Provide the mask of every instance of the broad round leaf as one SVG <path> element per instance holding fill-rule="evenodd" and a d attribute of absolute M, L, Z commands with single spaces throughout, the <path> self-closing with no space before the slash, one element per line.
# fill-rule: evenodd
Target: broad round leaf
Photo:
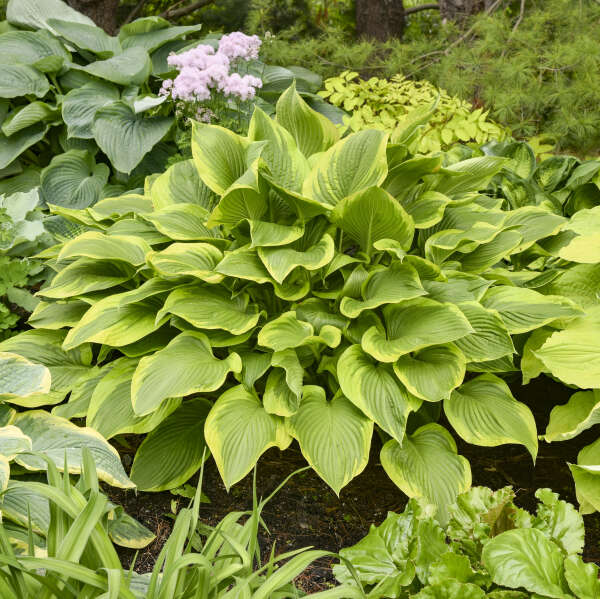
<path fill-rule="evenodd" d="M 2 132 L 7 136 L 11 136 L 20 131 L 38 123 L 56 120 L 59 113 L 57 108 L 41 101 L 35 101 L 17 109 L 9 114 L 2 124 Z"/>
<path fill-rule="evenodd" d="M 59 41 L 46 31 L 21 31 L 10 31 L 2 34 L 0 38 L 0 63 L 5 64 L 11 64 L 18 63 L 24 65 L 35 66 L 48 60 L 57 59 L 61 67 L 63 60 L 70 60 L 70 55 Z"/>
<path fill-rule="evenodd" d="M 149 265 L 153 267 L 160 276 L 166 279 L 188 278 L 192 277 L 210 283 L 216 284 L 223 280 L 224 276 L 214 271 L 223 255 L 218 249 L 208 243 L 174 243 L 162 251 L 149 253 L 146 258 Z"/>
<path fill-rule="evenodd" d="M 132 85 L 140 86 L 146 82 L 152 70 L 152 64 L 147 52 L 143 49 L 134 47 L 123 51 L 123 52 L 105 60 L 93 62 L 77 69 L 94 76 L 123 86 Z"/>
<path fill-rule="evenodd" d="M 0 98 L 12 98 L 29 95 L 34 95 L 37 97 L 44 97 L 50 88 L 47 78 L 41 73 L 35 69 L 29 66 L 21 64 L 0 64 Z"/>
<path fill-rule="evenodd" d="M 102 58 L 109 58 L 122 52 L 118 39 L 110 36 L 102 29 L 96 26 L 58 18 L 50 18 L 47 23 L 58 35 L 76 46 L 77 48 L 90 51 Z"/>
<path fill-rule="evenodd" d="M 51 387 L 51 374 L 47 367 L 41 364 L 36 364 L 19 355 L 0 351 L 0 400 L 27 406 L 29 398 L 48 393 Z"/>
<path fill-rule="evenodd" d="M 139 237 L 114 235 L 110 236 L 96 231 L 88 231 L 64 244 L 58 256 L 58 261 L 65 261 L 76 257 L 80 257 L 98 260 L 108 260 L 124 262 L 133 266 L 140 266 L 145 263 L 146 254 L 150 251 L 150 247 Z"/>
<path fill-rule="evenodd" d="M 47 24 L 50 18 L 57 18 L 69 21 L 87 24 L 94 25 L 92 20 L 69 6 L 64 2 L 60 0 L 10 0 L 7 9 L 7 18 L 8 22 L 14 25 L 26 28 L 37 29 L 41 29 L 46 28 L 52 31 L 51 27 Z"/>

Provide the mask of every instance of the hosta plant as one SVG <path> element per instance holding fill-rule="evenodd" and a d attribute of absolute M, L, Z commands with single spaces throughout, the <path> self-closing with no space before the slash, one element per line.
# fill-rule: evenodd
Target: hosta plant
<path fill-rule="evenodd" d="M 327 79 L 324 83 L 325 89 L 319 92 L 320 96 L 348 113 L 343 122 L 353 131 L 374 128 L 391 131 L 401 125 L 404 119 L 413 112 L 436 104 L 435 111 L 426 126 L 423 135 L 415 139 L 411 150 L 424 153 L 446 149 L 458 142 L 470 142 L 481 144 L 490 140 L 499 140 L 507 136 L 508 131 L 488 118 L 488 113 L 481 108 L 474 110 L 470 103 L 437 88 L 427 81 L 412 81 L 398 74 L 390 80 L 373 77 L 364 81 L 356 72 L 344 71 L 339 76 Z"/>
<path fill-rule="evenodd" d="M 126 433 L 148 433 L 134 459 L 130 477 L 142 490 L 160 490 L 180 485 L 200 467 L 206 443 L 228 488 L 245 476 L 268 447 L 287 448 L 295 439 L 308 462 L 336 493 L 366 467 L 374 425 L 386 440 L 381 453 L 381 464 L 400 489 L 412 497 L 423 497 L 439 507 L 438 518 L 447 519 L 446 506 L 471 485 L 468 460 L 458 455 L 452 434 L 434 420 L 442 407 L 453 430 L 467 442 L 488 446 L 520 442 L 535 460 L 538 444 L 535 422 L 528 407 L 514 398 L 502 375 L 518 370 L 513 357 L 522 351 L 522 336 L 545 327 L 565 328 L 585 313 L 572 299 L 535 290 L 548 279 L 528 258 L 533 247 L 556 238 L 569 221 L 544 204 L 513 209 L 500 197 L 481 193 L 509 160 L 495 155 L 463 159 L 462 149 L 443 154 L 412 157 L 407 148 L 419 133 L 419 120 L 394 133 L 394 144 L 383 131 L 365 130 L 340 139 L 337 127 L 307 105 L 291 86 L 279 99 L 275 120 L 256 108 L 246 137 L 214 125 L 195 123 L 192 141 L 193 160 L 178 163 L 146 185 L 146 193 L 107 199 L 86 210 L 52 209 L 89 230 L 43 252 L 56 277 L 38 293 L 42 300 L 29 321 L 36 328 L 1 344 L 0 349 L 49 366 L 56 356 L 72 361 L 85 351 L 85 367 L 58 382 L 47 398 L 57 416 L 86 418 L 86 423 L 107 438 Z"/>
<path fill-rule="evenodd" d="M 540 489 L 535 493 L 539 501 L 535 515 L 517 507 L 513 504 L 514 494 L 509 487 L 495 491 L 482 487 L 475 487 L 460 496 L 450 508 L 448 524 L 442 528 L 434 518 L 430 508 L 411 500 L 403 513 L 390 513 L 380 526 L 371 526 L 370 533 L 355 545 L 339 552 L 346 561 L 334 567 L 335 575 L 344 587 L 357 588 L 356 577 L 370 598 L 415 599 L 527 599 L 537 597 L 592 599 L 600 595 L 597 565 L 583 562 L 581 555 L 584 543 L 584 522 L 577 510 L 548 489 Z"/>

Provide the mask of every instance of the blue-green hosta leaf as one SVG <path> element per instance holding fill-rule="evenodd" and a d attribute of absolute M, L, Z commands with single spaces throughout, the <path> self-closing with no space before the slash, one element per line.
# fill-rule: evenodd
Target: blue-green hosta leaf
<path fill-rule="evenodd" d="M 240 335 L 249 331 L 257 325 L 260 315 L 256 304 L 249 305 L 247 295 L 237 295 L 234 299 L 225 289 L 196 285 L 192 285 L 176 289 L 170 293 L 162 309 L 157 316 L 158 320 L 166 314 L 173 314 L 182 318 L 199 329 L 222 329 L 236 335 Z"/>
<path fill-rule="evenodd" d="M 265 391 L 263 397 L 263 403 L 267 412 L 281 416 L 291 416 L 297 412 L 301 399 L 304 370 L 295 351 L 292 348 L 273 353 L 271 361 L 272 369 L 267 379 Z"/>
<path fill-rule="evenodd" d="M 415 194 L 411 197 L 404 199 L 401 204 L 405 210 L 413 220 L 415 228 L 422 229 L 432 227 L 442 220 L 446 206 L 451 202 L 450 198 L 442 194 L 435 191 L 427 191 Z"/>
<path fill-rule="evenodd" d="M 119 434 L 143 434 L 152 430 L 182 403 L 179 399 L 173 399 L 163 404 L 149 416 L 141 417 L 135 413 L 132 404 L 132 378 L 139 361 L 125 358 L 113 362 L 114 366 L 101 380 L 95 388 L 91 397 L 86 416 L 86 425 L 94 429 L 107 439 L 111 438 Z"/>
<path fill-rule="evenodd" d="M 306 179 L 303 185 L 303 194 L 319 203 L 328 205 L 332 208 L 345 198 L 367 188 L 379 185 L 384 181 L 387 174 L 387 161 L 386 154 L 387 134 L 377 130 L 365 130 L 353 134 L 340 141 L 319 157 L 316 165 Z"/>
<path fill-rule="evenodd" d="M 64 20 L 92 25 L 94 25 L 93 21 L 88 17 L 77 11 L 69 6 L 64 2 L 60 0 L 10 0 L 7 7 L 7 18 L 8 22 L 14 25 L 28 29 L 48 29 L 52 32 L 51 28 L 48 24 L 49 18 L 58 18 Z"/>
<path fill-rule="evenodd" d="M 97 26 L 85 24 L 59 18 L 50 18 L 47 22 L 54 32 L 78 48 L 92 52 L 97 55 L 102 59 L 106 59 L 122 52 L 121 47 L 117 38 L 109 36 L 104 30 Z"/>
<path fill-rule="evenodd" d="M 55 62 L 56 70 L 61 68 L 64 61 L 70 59 L 70 55 L 59 41 L 46 31 L 10 31 L 2 34 L 0 41 L 0 64 L 19 64 L 32 66 L 42 71 L 42 66 Z"/>
<path fill-rule="evenodd" d="M 303 182 L 310 170 L 308 161 L 298 148 L 290 132 L 273 120 L 257 106 L 253 113 L 249 129 L 248 138 L 252 141 L 266 141 L 267 143 L 262 152 L 261 156 L 266 163 L 274 180 L 286 189 L 297 192 L 301 191 Z"/>
<path fill-rule="evenodd" d="M 281 449 L 287 448 L 291 440 L 285 430 L 282 418 L 267 413 L 256 395 L 240 385 L 232 388 L 221 395 L 211 410 L 206 420 L 204 431 L 206 442 L 212 453 L 224 483 L 228 489 L 251 471 L 262 453 L 272 446 L 277 446 Z"/>
<path fill-rule="evenodd" d="M 64 261 L 74 258 L 87 258 L 95 260 L 111 260 L 124 262 L 133 266 L 140 266 L 145 263 L 146 254 L 150 252 L 150 246 L 139 237 L 115 235 L 111 236 L 98 232 L 88 231 L 65 243 L 58 256 L 58 261 Z"/>
<path fill-rule="evenodd" d="M 216 205 L 216 197 L 210 188 L 206 186 L 199 176 L 193 160 L 189 159 L 177 162 L 154 180 L 150 192 L 153 204 L 157 210 L 175 204 L 181 203 L 198 205 L 206 209 L 207 213 Z"/>
<path fill-rule="evenodd" d="M 364 333 L 361 344 L 364 350 L 378 360 L 385 362 L 394 362 L 404 355 L 432 345 L 454 341 L 474 332 L 469 322 L 462 312 L 454 305 L 441 303 L 425 298 L 420 298 L 388 306 L 383 309 L 387 334 L 382 333 L 377 327 L 372 327 Z"/>
<path fill-rule="evenodd" d="M 471 485 L 471 472 L 469 463 L 464 457 L 457 455 L 456 445 L 452 437 L 444 427 L 434 423 L 419 427 L 412 435 L 406 437 L 401 445 L 394 439 L 387 442 L 381 450 L 381 463 L 390 478 L 409 497 L 422 498 L 437 507 L 437 518 L 444 525 L 448 520 L 448 507 L 455 502 L 457 496 L 467 491 Z"/>
<path fill-rule="evenodd" d="M 92 130 L 97 143 L 116 169 L 124 173 L 129 174 L 167 133 L 173 124 L 173 118 L 160 116 L 152 117 L 146 117 L 142 114 L 137 114 L 124 102 L 118 101 L 100 108 L 95 114 Z"/>
<path fill-rule="evenodd" d="M 102 108 L 119 100 L 120 96 L 118 88 L 110 83 L 98 81 L 94 81 L 72 90 L 64 96 L 62 106 L 62 116 L 67 128 L 68 138 L 94 139 L 93 125 L 96 112 Z"/>
<path fill-rule="evenodd" d="M 87 152 L 75 150 L 71 150 L 53 158 L 50 164 L 42 171 L 41 180 L 41 191 L 44 201 L 49 204 L 76 209 L 82 209 L 94 204 L 101 198 L 102 190 L 107 181 L 111 171 L 106 164 L 96 164 L 93 157 Z"/>
<path fill-rule="evenodd" d="M 21 64 L 0 64 L 0 98 L 13 98 L 30 95 L 38 97 L 42 97 L 46 95 L 50 88 L 49 82 L 45 76 L 33 67 Z"/>
<path fill-rule="evenodd" d="M 279 124 L 289 131 L 295 141 L 298 148 L 307 158 L 314 154 L 328 150 L 339 138 L 339 131 L 331 121 L 308 106 L 296 91 L 295 81 L 278 99 L 276 109 L 276 119 Z"/>
<path fill-rule="evenodd" d="M 404 437 L 407 419 L 411 411 L 416 410 L 420 402 L 411 396 L 394 375 L 390 366 L 381 364 L 372 359 L 368 354 L 364 353 L 359 345 L 353 345 L 343 352 L 337 363 L 337 374 L 341 390 L 347 398 L 367 416 L 401 444 Z"/>
<path fill-rule="evenodd" d="M 494 583 L 505 587 L 518 589 L 523 588 L 530 592 L 558 599 L 566 599 L 570 597 L 564 574 L 563 555 L 558 546 L 545 537 L 543 533 L 536 529 L 520 528 L 504 532 L 492 538 L 484 547 L 482 555 L 482 561 L 491 575 Z"/>
<path fill-rule="evenodd" d="M 298 250 L 293 247 L 262 247 L 258 248 L 258 254 L 263 263 L 275 281 L 281 284 L 288 275 L 296 268 L 301 267 L 310 271 L 317 270 L 329 264 L 333 258 L 335 250 L 334 242 L 332 238 L 329 234 L 325 234 L 318 242 L 303 251 Z"/>
<path fill-rule="evenodd" d="M 82 301 L 72 301 L 70 302 L 55 302 L 49 303 L 40 301 L 34 310 L 28 320 L 28 324 L 34 328 L 47 329 L 58 329 L 75 326 L 90 306 Z"/>
<path fill-rule="evenodd" d="M 123 261 L 100 260 L 91 258 L 79 258 L 59 272 L 52 280 L 51 285 L 39 291 L 40 296 L 56 299 L 63 299 L 86 294 L 92 292 L 110 288 L 121 284 L 133 277 L 135 269 Z"/>
<path fill-rule="evenodd" d="M 161 28 L 142 30 L 126 29 L 122 28 L 119 34 L 119 39 L 123 48 L 126 49 L 134 47 L 139 47 L 144 48 L 147 52 L 152 52 L 168 42 L 179 39 L 191 33 L 197 32 L 202 28 L 201 24 L 186 26 L 173 26 L 167 22 L 166 26 Z M 125 28 L 129 27 L 126 24 Z"/>
<path fill-rule="evenodd" d="M 535 462 L 538 448 L 536 425 L 533 415 L 526 405 L 515 400 L 508 386 L 502 379 L 490 374 L 484 374 L 465 383 L 451 394 L 450 398 L 444 400 L 444 410 L 447 418 L 458 434 L 467 442 L 478 445 L 492 447 L 508 443 L 518 443 L 525 446 Z"/>
<path fill-rule="evenodd" d="M 131 392 L 133 408 L 136 414 L 141 415 L 149 414 L 158 408 L 167 398 L 187 396 L 196 393 L 204 393 L 217 390 L 222 386 L 229 372 L 241 373 L 242 365 L 239 354 L 233 353 L 223 360 L 214 357 L 209 341 L 203 333 L 188 331 L 180 334 L 163 349 L 141 359 L 131 382 Z"/>
<path fill-rule="evenodd" d="M 32 442 L 30 438 L 21 431 L 21 429 L 13 425 L 8 425 L 0 427 L 0 454 L 7 462 L 12 460 L 19 454 L 25 452 L 30 452 L 32 447 Z M 5 484 L 3 488 L 7 488 Z"/>
<path fill-rule="evenodd" d="M 399 358 L 394 364 L 394 372 L 410 393 L 420 399 L 436 402 L 449 397 L 451 391 L 462 383 L 466 370 L 466 358 L 454 344 L 445 344 L 428 347 L 417 351 L 411 355 L 407 354 Z"/>
<path fill-rule="evenodd" d="M 303 388 L 303 396 L 298 411 L 287 420 L 287 426 L 291 435 L 298 440 L 303 455 L 320 477 L 339 495 L 340 490 L 356 476 L 362 472 L 367 465 L 373 428 L 373 422 L 369 419 L 345 397 L 339 395 L 329 402 L 322 387 L 308 385 Z"/>
<path fill-rule="evenodd" d="M 223 275 L 215 272 L 215 268 L 223 256 L 220 250 L 207 243 L 173 243 L 163 250 L 149 253 L 146 258 L 148 263 L 162 278 L 169 279 L 187 278 L 191 277 L 199 279 L 208 283 L 216 284 L 223 280 Z"/>
<path fill-rule="evenodd" d="M 396 241 L 402 249 L 409 250 L 413 238 L 414 226 L 412 218 L 406 213 L 401 204 L 384 190 L 378 187 L 370 187 L 342 200 L 334 209 L 332 217 L 338 226 L 354 240 L 358 242 L 362 250 L 370 255 L 373 249 L 373 244 L 382 239 L 388 239 Z"/>
<path fill-rule="evenodd" d="M 136 486 L 127 476 L 121 464 L 118 452 L 98 433 L 94 429 L 78 427 L 67 420 L 40 410 L 31 410 L 20 414 L 15 418 L 14 425 L 32 440 L 32 451 L 44 454 L 54 461 L 60 470 L 64 466 L 66 454 L 70 473 L 80 473 L 83 461 L 82 449 L 86 447 L 94 459 L 99 478 L 112 485 L 123 488 L 130 488 Z M 28 470 L 46 470 L 48 464 L 41 458 L 32 454 L 18 454 L 14 460 Z"/>
<path fill-rule="evenodd" d="M 122 86 L 133 85 L 140 86 L 146 82 L 152 69 L 152 65 L 148 53 L 142 48 L 132 47 L 110 58 L 90 63 L 82 67 L 77 67 L 77 69 L 96 77 L 112 82 Z"/>
<path fill-rule="evenodd" d="M 498 359 L 506 355 L 515 353 L 515 349 L 511 338 L 502 320 L 497 312 L 485 308 L 478 302 L 472 301 L 458 304 L 460 309 L 469 321 L 475 332 L 459 339 L 454 342 L 464 355 L 468 361 L 475 361 L 479 362 Z"/>
<path fill-rule="evenodd" d="M 37 123 L 57 120 L 59 112 L 56 107 L 41 101 L 36 101 L 30 103 L 11 112 L 2 123 L 2 131 L 6 136 L 10 136 Z"/>
<path fill-rule="evenodd" d="M 0 169 L 6 168 L 27 149 L 40 141 L 45 137 L 48 127 L 43 123 L 38 123 L 21 130 L 9 137 L 0 132 Z M 25 191 L 24 187 L 30 190 L 31 175 L 26 180 L 14 182 L 14 187 L 6 189 L 10 192 Z M 12 178 L 17 179 L 18 177 Z"/>
<path fill-rule="evenodd" d="M 600 595 L 600 584 L 598 566 L 593 563 L 584 563 L 582 558 L 577 555 L 571 555 L 566 558 L 564 563 L 565 575 L 570 591 L 575 594 L 578 599 L 594 599 Z"/>
<path fill-rule="evenodd" d="M 136 452 L 131 471 L 131 478 L 139 489 L 145 491 L 161 491 L 174 488 L 184 483 L 200 468 L 203 458 L 208 457 L 204 433 L 205 422 L 212 405 L 206 399 L 192 399 L 183 402 L 181 406 L 163 420 L 144 440 Z"/>
<path fill-rule="evenodd" d="M 91 347 L 87 344 L 73 350 L 66 351 L 61 347 L 67 331 L 39 329 L 25 331 L 0 343 L 0 352 L 16 353 L 34 363 L 43 365 L 49 369 L 51 374 L 51 395 L 57 391 L 59 398 L 55 401 L 50 401 L 50 396 L 45 396 L 46 402 L 38 405 L 44 405 L 62 400 L 68 391 L 72 389 L 78 381 L 89 374 L 92 357 Z"/>
<path fill-rule="evenodd" d="M 52 413 L 56 415 L 70 420 L 74 418 L 85 418 L 93 392 L 98 384 L 102 379 L 112 368 L 114 363 L 110 362 L 102 367 L 93 367 L 89 369 L 87 374 L 79 379 L 73 386 L 68 402 L 56 406 L 52 409 Z"/>
<path fill-rule="evenodd" d="M 51 374 L 47 367 L 41 364 L 36 364 L 17 354 L 5 352 L 0 352 L 0 400 L 25 406 L 38 405 L 36 398 L 49 392 L 51 387 Z M 5 454 L 0 446 L 0 453 Z M 29 403 L 30 399 L 33 403 Z"/>
<path fill-rule="evenodd" d="M 547 442 L 560 441 L 571 439 L 600 422 L 600 390 L 593 390 L 591 391 L 581 391 L 572 395 L 566 404 L 555 406 L 550 413 L 550 418 L 544 438 Z"/>
<path fill-rule="evenodd" d="M 340 306 L 340 312 L 350 318 L 357 318 L 363 310 L 373 309 L 385 304 L 395 304 L 422 296 L 426 294 L 416 271 L 412 266 L 396 261 L 387 268 L 383 268 L 371 271 L 361 286 L 361 294 L 363 299 L 355 299 L 351 297 L 343 297 Z"/>
<path fill-rule="evenodd" d="M 497 286 L 488 290 L 483 297 L 481 302 L 485 308 L 497 310 L 510 334 L 524 333 L 540 327 L 559 319 L 575 317 L 581 315 L 582 311 L 578 306 L 568 299 L 557 296 L 543 295 L 532 289 L 504 286 Z"/>

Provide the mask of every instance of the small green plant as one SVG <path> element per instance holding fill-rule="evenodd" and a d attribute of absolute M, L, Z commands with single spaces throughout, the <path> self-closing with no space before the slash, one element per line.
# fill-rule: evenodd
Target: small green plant
<path fill-rule="evenodd" d="M 490 140 L 501 140 L 509 134 L 506 129 L 488 119 L 488 112 L 481 109 L 474 110 L 468 102 L 449 95 L 445 90 L 439 89 L 427 81 L 412 81 L 400 75 L 395 75 L 389 80 L 374 77 L 364 80 L 355 72 L 345 71 L 337 77 L 327 79 L 324 84 L 325 90 L 318 93 L 334 105 L 344 109 L 351 115 L 344 118 L 344 123 L 353 131 L 376 128 L 391 131 L 401 125 L 404 119 L 414 111 L 435 106 L 433 113 L 424 127 L 422 135 L 418 136 L 410 149 L 412 154 L 434 152 L 446 149 L 457 142 L 482 144 Z"/>
<path fill-rule="evenodd" d="M 495 491 L 482 487 L 476 487 L 459 496 L 456 503 L 450 507 L 448 524 L 443 527 L 434 519 L 431 507 L 411 499 L 403 514 L 390 513 L 380 526 L 371 526 L 369 534 L 355 545 L 339 552 L 344 561 L 334 567 L 334 573 L 343 586 L 356 588 L 357 577 L 369 598 L 414 599 L 454 598 L 459 599 L 527 599 L 534 596 L 592 599 L 600 595 L 599 569 L 595 564 L 582 562 L 581 554 L 584 544 L 584 521 L 572 505 L 562 500 L 549 489 L 539 489 L 536 493 L 539 503 L 535 515 L 517 507 L 513 502 L 515 495 L 510 487 Z"/>

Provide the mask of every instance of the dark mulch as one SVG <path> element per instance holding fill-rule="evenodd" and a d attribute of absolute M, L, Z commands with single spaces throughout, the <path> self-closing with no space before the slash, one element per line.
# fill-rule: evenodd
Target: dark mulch
<path fill-rule="evenodd" d="M 366 534 L 371 523 L 379 524 L 389 511 L 402 510 L 407 499 L 388 478 L 379 462 L 380 443 L 376 435 L 373 440 L 371 459 L 365 471 L 344 488 L 339 497 L 311 470 L 296 475 L 279 493 L 264 510 L 263 516 L 271 534 L 261 532 L 261 549 L 265 560 L 269 556 L 272 546 L 276 543 L 276 553 L 309 546 L 336 552 L 355 543 Z M 575 502 L 575 491 L 567 462 L 575 462 L 579 449 L 597 438 L 597 430 L 587 432 L 571 441 L 551 444 L 540 442 L 540 450 L 535 469 L 529 454 L 520 446 L 503 446 L 496 448 L 474 447 L 457 439 L 459 452 L 470 460 L 473 474 L 473 484 L 490 486 L 494 489 L 509 485 L 514 487 L 519 505 L 530 510 L 536 508 L 535 489 L 547 486 L 558 492 L 563 499 Z M 113 500 L 123 505 L 127 511 L 156 533 L 157 539 L 137 556 L 136 571 L 143 572 L 151 570 L 157 556 L 171 529 L 172 521 L 168 517 L 173 499 L 186 506 L 188 499 L 175 497 L 170 492 L 137 494 L 107 488 Z M 231 510 L 249 510 L 252 505 L 252 474 L 226 492 L 213 461 L 209 460 L 206 466 L 203 489 L 212 502 L 201 506 L 200 517 L 204 522 L 214 525 Z M 528 404 L 536 417 L 539 431 L 544 431 L 552 407 L 567 401 L 572 391 L 546 378 L 541 378 L 526 387 L 515 384 L 513 390 L 518 399 Z M 267 496 L 288 474 L 307 465 L 295 443 L 285 453 L 273 448 L 264 454 L 258 465 L 257 486 L 259 495 Z M 329 567 L 330 560 L 325 559 L 310 566 L 297 582 L 306 592 L 313 592 L 327 588 L 335 582 Z M 586 516 L 586 541 L 584 559 L 600 563 L 600 514 Z M 121 556 L 124 564 L 128 567 L 135 552 L 123 549 Z"/>

